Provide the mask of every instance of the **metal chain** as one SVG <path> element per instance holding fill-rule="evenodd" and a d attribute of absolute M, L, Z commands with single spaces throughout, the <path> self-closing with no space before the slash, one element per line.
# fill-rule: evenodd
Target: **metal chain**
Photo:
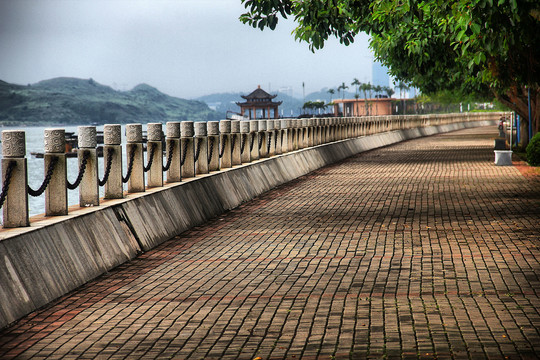
<path fill-rule="evenodd" d="M 4 182 L 2 187 L 2 191 L 0 195 L 0 208 L 2 207 L 5 201 L 8 191 L 11 180 L 12 174 L 13 169 L 15 168 L 17 163 L 14 161 L 10 161 L 7 168 Z"/>
<path fill-rule="evenodd" d="M 151 168 L 153 162 L 155 151 L 157 147 L 155 143 L 150 143 L 151 147 L 150 153 L 147 158 L 148 162 L 147 166 L 143 166 L 143 168 L 144 172 L 148 172 Z"/>
<path fill-rule="evenodd" d="M 132 173 L 133 165 L 134 161 L 134 157 L 136 149 L 136 146 L 132 146 L 130 150 L 129 158 L 128 163 L 128 167 L 126 177 L 122 177 L 122 181 L 123 183 L 127 183 Z"/>
<path fill-rule="evenodd" d="M 194 158 L 194 162 L 197 162 L 199 157 L 201 148 L 201 144 L 203 140 L 203 138 L 198 138 L 196 149 L 196 150 Z"/>
<path fill-rule="evenodd" d="M 228 137 L 223 137 L 223 140 L 221 145 L 221 149 L 219 155 L 220 160 L 222 158 L 224 154 L 225 146 L 228 140 Z"/>
<path fill-rule="evenodd" d="M 112 148 L 108 148 L 107 151 L 107 160 L 104 177 L 103 176 L 103 180 L 99 180 L 99 186 L 104 186 L 107 182 L 110 175 L 111 168 L 112 164 L 112 159 L 114 151 L 114 149 Z"/>
<path fill-rule="evenodd" d="M 241 137 L 241 146 L 240 151 L 241 149 L 241 154 L 245 153 L 244 152 L 246 139 L 245 141 L 245 139 L 247 135 L 248 134 L 242 134 Z"/>
<path fill-rule="evenodd" d="M 46 175 L 42 184 L 37 190 L 32 189 L 28 184 L 27 186 L 27 190 L 29 195 L 35 197 L 42 195 L 45 191 L 50 182 L 51 179 L 54 172 L 55 167 L 58 161 L 58 157 L 52 157 L 47 170 Z"/>
<path fill-rule="evenodd" d="M 235 135 L 231 135 L 233 136 L 232 138 L 231 149 L 231 153 L 235 152 L 234 151 L 235 146 L 236 142 L 236 140 L 237 136 Z"/>
<path fill-rule="evenodd" d="M 165 166 L 163 166 L 163 171 L 167 171 L 169 170 L 172 163 L 173 151 L 174 151 L 175 143 L 174 141 L 169 141 L 169 145 L 168 154 L 167 160 Z"/>
<path fill-rule="evenodd" d="M 74 183 L 70 183 L 68 179 L 66 179 L 66 185 L 68 189 L 73 190 L 77 188 L 82 180 L 86 167 L 88 158 L 90 157 L 90 152 L 88 151 L 84 151 L 82 160 L 81 165 L 79 169 L 79 173 L 77 178 Z"/>
<path fill-rule="evenodd" d="M 252 133 L 250 144 L 250 154 L 253 150 L 253 145 L 254 147 L 256 133 Z"/>
<path fill-rule="evenodd" d="M 187 153 L 188 142 L 190 142 L 186 139 L 184 142 L 183 151 L 182 150 L 181 166 L 183 166 L 185 162 Z"/>
<path fill-rule="evenodd" d="M 268 136 L 267 147 L 267 154 L 269 155 L 270 153 L 272 137 L 272 132 L 269 132 Z"/>
<path fill-rule="evenodd" d="M 214 144 L 214 137 L 210 137 L 209 140 L 210 141 L 208 155 L 208 164 L 210 164 L 213 152 Z"/>

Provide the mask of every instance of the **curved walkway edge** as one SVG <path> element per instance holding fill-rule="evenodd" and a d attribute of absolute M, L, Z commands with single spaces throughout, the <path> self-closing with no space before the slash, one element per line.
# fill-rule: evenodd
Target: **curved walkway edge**
<path fill-rule="evenodd" d="M 369 136 L 335 142 L 258 161 L 223 171 L 190 179 L 178 184 L 173 184 L 157 189 L 149 189 L 144 193 L 128 195 L 125 199 L 105 201 L 99 209 L 88 208 L 70 212 L 70 215 L 33 222 L 31 228 L 8 229 L 0 232 L 0 272 L 0 328 L 5 326 L 89 281 L 134 258 L 138 255 L 185 231 L 229 210 L 271 189 L 322 167 L 336 162 L 361 152 L 397 143 L 406 140 L 471 127 L 489 125 L 488 121 L 471 122 L 387 132 Z"/>

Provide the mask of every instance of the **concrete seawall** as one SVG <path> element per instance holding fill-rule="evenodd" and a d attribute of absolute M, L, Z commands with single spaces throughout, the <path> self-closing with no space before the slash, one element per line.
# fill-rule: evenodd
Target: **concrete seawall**
<path fill-rule="evenodd" d="M 35 221 L 27 228 L 4 229 L 0 233 L 0 328 L 35 310 L 100 275 L 175 236 L 247 201 L 277 186 L 320 168 L 361 152 L 389 145 L 406 140 L 471 127 L 494 125 L 493 121 L 477 121 L 388 132 L 321 145 L 262 160 L 146 191 L 142 193 L 130 194 L 123 199 L 106 201 L 98 208 L 86 208 L 72 211 L 67 215 Z"/>

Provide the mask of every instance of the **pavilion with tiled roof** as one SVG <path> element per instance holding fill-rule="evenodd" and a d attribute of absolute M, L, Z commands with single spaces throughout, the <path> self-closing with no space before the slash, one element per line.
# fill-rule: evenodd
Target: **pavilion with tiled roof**
<path fill-rule="evenodd" d="M 245 102 L 239 102 L 235 103 L 241 108 L 241 113 L 243 116 L 246 115 L 251 119 L 257 119 L 257 110 L 262 110 L 262 118 L 271 118 L 271 110 L 273 110 L 273 118 L 279 118 L 278 106 L 282 104 L 282 101 L 275 102 L 271 100 L 278 96 L 276 95 L 270 95 L 265 91 L 261 89 L 259 84 L 258 88 L 248 95 L 246 96 L 240 96 L 246 100 Z"/>

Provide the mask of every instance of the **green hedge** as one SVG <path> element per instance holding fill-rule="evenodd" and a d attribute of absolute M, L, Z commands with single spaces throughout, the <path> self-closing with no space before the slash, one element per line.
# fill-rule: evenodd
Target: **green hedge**
<path fill-rule="evenodd" d="M 540 166 L 540 132 L 533 136 L 526 149 L 528 163 L 532 166 Z"/>

